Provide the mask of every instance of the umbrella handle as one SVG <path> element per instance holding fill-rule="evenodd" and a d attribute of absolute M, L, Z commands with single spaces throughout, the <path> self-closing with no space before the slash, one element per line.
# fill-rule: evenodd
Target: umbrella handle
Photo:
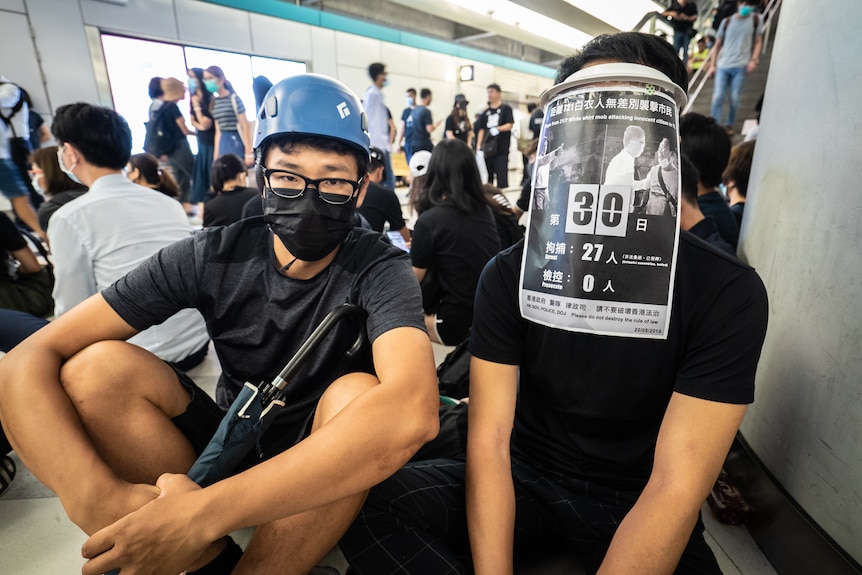
<path fill-rule="evenodd" d="M 366 311 L 356 304 L 344 303 L 330 311 L 301 346 L 288 363 L 273 381 L 271 385 L 277 389 L 283 391 L 287 384 L 296 374 L 311 354 L 337 323 L 347 315 L 355 315 L 359 317 L 365 317 Z M 360 329 L 356 340 L 346 354 L 352 358 L 364 344 L 366 337 L 364 329 Z"/>

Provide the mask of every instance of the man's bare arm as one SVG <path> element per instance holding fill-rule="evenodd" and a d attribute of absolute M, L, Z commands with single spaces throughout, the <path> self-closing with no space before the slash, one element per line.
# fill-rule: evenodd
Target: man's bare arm
<path fill-rule="evenodd" d="M 518 369 L 516 365 L 497 364 L 473 357 L 471 361 L 469 425 L 467 456 L 466 497 L 469 535 L 476 575 L 504 575 L 512 573 L 515 503 L 509 447 L 515 411 Z"/>
<path fill-rule="evenodd" d="M 619 526 L 598 574 L 647 573 L 659 575 L 673 573 L 685 548 L 697 519 L 699 511 L 718 474 L 746 410 L 745 405 L 719 403 L 674 393 L 666 411 L 658 437 L 653 470 L 647 485 L 637 502 Z"/>

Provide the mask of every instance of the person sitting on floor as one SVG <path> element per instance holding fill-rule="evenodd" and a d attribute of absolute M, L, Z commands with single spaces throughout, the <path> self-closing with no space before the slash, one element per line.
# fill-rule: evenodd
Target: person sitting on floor
<path fill-rule="evenodd" d="M 168 573 L 306 573 L 333 547 L 360 507 L 368 489 L 393 473 L 438 432 L 436 379 L 431 344 L 424 329 L 419 288 L 406 254 L 374 233 L 353 228 L 354 201 L 366 184 L 369 141 L 360 100 L 345 85 L 323 76 L 302 73 L 278 82 L 267 94 L 254 143 L 264 216 L 209 228 L 166 247 L 113 284 L 43 328 L 7 354 L 0 363 L 0 418 L 15 450 L 33 474 L 57 494 L 71 519 L 91 536 L 83 545 L 84 573 L 127 572 Z M 369 346 L 351 358 L 344 357 L 356 338 L 355 327 L 343 321 L 326 337 L 287 388 L 285 405 L 260 442 L 263 458 L 253 451 L 232 477 L 201 489 L 184 474 L 218 427 L 224 411 L 246 382 L 271 381 L 329 311 L 349 300 L 364 308 Z M 124 166 L 131 140 L 128 126 L 110 110 L 80 104 L 60 109 L 54 123 L 55 136 L 63 143 L 63 164 L 93 186 L 85 197 L 59 210 L 55 216 L 89 197 L 107 194 L 104 185 Z M 203 312 L 223 369 L 215 402 L 183 373 L 144 349 L 120 341 L 187 308 Z M 65 132 L 70 115 L 95 132 L 122 134 L 108 168 L 98 168 L 86 138 Z M 227 535 L 243 526 L 258 526 L 244 554 Z M 45 422 L 50 420 L 53 432 L 45 435 Z"/>
<path fill-rule="evenodd" d="M 667 339 L 621 337 L 550 327 L 521 317 L 519 289 L 524 242 L 498 254 L 484 269 L 478 287 L 469 349 L 471 353 L 469 417 L 466 458 L 411 463 L 374 488 L 340 546 L 353 569 L 361 575 L 387 573 L 512 574 L 513 562 L 564 549 L 576 552 L 588 573 L 719 574 L 721 570 L 704 538 L 699 512 L 716 478 L 754 391 L 754 377 L 766 328 L 768 309 L 765 288 L 754 270 L 681 231 Z M 627 32 L 597 37 L 559 65 L 558 84 L 589 65 L 622 62 L 651 66 L 683 88 L 687 80 L 685 67 L 667 43 L 653 35 Z"/>

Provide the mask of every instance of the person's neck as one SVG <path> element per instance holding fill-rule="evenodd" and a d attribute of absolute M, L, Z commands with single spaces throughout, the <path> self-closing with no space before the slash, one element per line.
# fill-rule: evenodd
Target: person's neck
<path fill-rule="evenodd" d="M 312 279 L 328 267 L 336 256 L 340 246 L 321 259 L 316 261 L 310 261 L 300 260 L 289 251 L 275 234 L 273 234 L 273 243 L 276 260 L 281 274 L 294 279 L 305 280 Z"/>
<path fill-rule="evenodd" d="M 230 91 L 225 87 L 223 87 L 218 89 L 217 95 L 220 97 L 226 97 L 230 95 Z"/>
<path fill-rule="evenodd" d="M 696 205 L 693 206 L 684 200 L 680 202 L 680 217 L 679 221 L 680 229 L 688 231 L 703 220 L 706 218 Z"/>
<path fill-rule="evenodd" d="M 717 191 L 715 188 L 706 186 L 699 182 L 698 181 L 697 192 L 698 197 L 706 195 Z"/>
<path fill-rule="evenodd" d="M 737 191 L 735 186 L 728 188 L 728 199 L 730 205 L 734 205 L 740 203 L 745 203 L 746 198 Z"/>
<path fill-rule="evenodd" d="M 81 182 L 89 188 L 99 179 L 105 176 L 112 175 L 118 175 L 123 174 L 121 170 L 95 166 L 87 164 L 84 164 L 76 170 L 76 175 Z"/>
<path fill-rule="evenodd" d="M 384 85 L 384 81 L 382 80 L 378 80 L 373 82 L 377 89 L 382 90 L 382 89 Z"/>
<path fill-rule="evenodd" d="M 498 108 L 501 104 L 501 100 L 499 100 L 495 102 L 489 101 L 489 107 L 492 108 Z"/>

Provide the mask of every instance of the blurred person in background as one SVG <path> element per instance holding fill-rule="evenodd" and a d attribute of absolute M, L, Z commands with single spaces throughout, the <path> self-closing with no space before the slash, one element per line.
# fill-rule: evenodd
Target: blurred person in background
<path fill-rule="evenodd" d="M 722 175 L 722 181 L 726 189 L 730 210 L 736 218 L 737 222 L 741 228 L 748 188 L 756 140 L 740 143 L 732 149 L 728 163 Z"/>
<path fill-rule="evenodd" d="M 446 120 L 445 129 L 445 136 L 449 139 L 458 139 L 470 146 L 472 138 L 472 125 L 466 110 L 469 103 L 463 94 L 457 94 L 455 98 L 453 110 Z"/>
<path fill-rule="evenodd" d="M 171 174 L 161 169 L 158 159 L 153 155 L 146 153 L 141 153 L 131 156 L 125 168 L 125 172 L 129 180 L 136 184 L 162 193 L 171 198 L 178 199 L 180 194 L 180 189 Z"/>
<path fill-rule="evenodd" d="M 189 201 L 196 207 L 198 216 L 202 213 L 204 204 L 210 197 L 210 180 L 211 168 L 214 158 L 215 136 L 215 124 L 211 111 L 212 95 L 204 86 L 203 75 L 205 71 L 201 68 L 189 68 L 188 73 L 188 85 L 190 96 L 190 114 L 191 122 L 196 131 L 198 150 L 193 166 L 192 185 Z"/>
<path fill-rule="evenodd" d="M 254 155 L 252 149 L 252 128 L 246 116 L 246 108 L 231 84 L 226 78 L 221 68 L 217 66 L 210 66 L 203 72 L 204 88 L 215 96 L 210 104 L 210 111 L 215 121 L 216 128 L 214 158 L 218 158 L 229 153 L 234 154 L 242 158 L 246 165 L 250 167 L 254 164 Z"/>
<path fill-rule="evenodd" d="M 47 231 L 50 218 L 61 206 L 83 195 L 88 189 L 85 185 L 74 181 L 60 169 L 57 157 L 58 146 L 50 146 L 35 150 L 31 156 L 31 184 L 37 192 L 42 194 L 47 200 L 38 208 L 38 217 L 40 226 Z"/>
<path fill-rule="evenodd" d="M 480 274 L 488 260 L 500 251 L 500 241 L 492 211 L 484 196 L 478 169 L 473 153 L 466 144 L 456 139 L 441 141 L 431 154 L 424 187 L 425 193 L 417 206 L 418 216 L 414 227 L 410 253 L 414 271 L 422 288 L 426 327 L 432 341 L 446 345 L 456 345 L 467 336 L 473 317 L 473 301 Z"/>
<path fill-rule="evenodd" d="M 169 150 L 164 155 L 170 165 L 179 193 L 174 196 L 182 201 L 187 214 L 193 215 L 190 193 L 192 175 L 195 161 L 187 137 L 194 134 L 188 127 L 177 103 L 185 97 L 185 88 L 181 81 L 175 78 L 163 78 L 153 77 L 149 85 L 149 95 L 153 99 L 149 112 L 149 118 L 151 123 L 156 121 L 157 115 L 162 117 L 164 126 L 170 126 L 170 137 L 173 141 Z M 154 153 L 158 161 L 159 156 Z"/>
<path fill-rule="evenodd" d="M 244 205 L 255 198 L 259 200 L 260 192 L 255 188 L 247 187 L 247 170 L 243 161 L 237 155 L 229 154 L 221 157 L 213 162 L 211 179 L 215 197 L 206 202 L 203 214 L 203 227 L 209 227 L 217 225 L 229 225 L 241 219 Z"/>

